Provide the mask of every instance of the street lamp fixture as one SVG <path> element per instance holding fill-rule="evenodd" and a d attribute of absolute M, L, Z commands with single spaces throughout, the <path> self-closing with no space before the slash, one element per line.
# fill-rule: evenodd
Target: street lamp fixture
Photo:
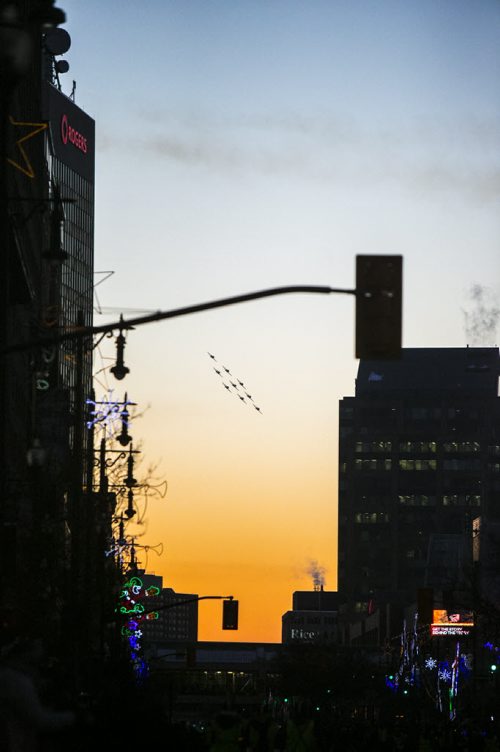
<path fill-rule="evenodd" d="M 127 393 L 125 393 L 124 407 L 121 413 L 121 421 L 122 425 L 120 434 L 117 439 L 120 444 L 125 447 L 131 442 L 132 438 L 128 433 L 129 412 L 127 409 L 128 400 L 127 399 Z"/>
<path fill-rule="evenodd" d="M 134 463 L 132 445 L 130 446 L 129 455 L 127 461 L 127 476 L 124 480 L 124 484 L 130 489 L 137 484 L 137 480 L 133 476 L 133 461 Z"/>
<path fill-rule="evenodd" d="M 127 496 L 128 498 L 128 503 L 127 507 L 125 511 L 125 516 L 129 519 L 133 517 L 136 513 L 136 510 L 134 509 L 133 502 L 134 497 L 132 489 L 129 489 Z"/>
<path fill-rule="evenodd" d="M 117 380 L 123 380 L 130 370 L 124 363 L 124 358 L 125 338 L 123 334 L 123 329 L 121 326 L 120 329 L 119 334 L 116 339 L 117 353 L 116 364 L 110 369 Z M 120 317 L 120 323 L 124 322 L 122 314 Z"/>

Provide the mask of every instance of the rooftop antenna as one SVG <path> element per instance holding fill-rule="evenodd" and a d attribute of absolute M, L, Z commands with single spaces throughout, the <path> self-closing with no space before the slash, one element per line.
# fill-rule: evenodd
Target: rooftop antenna
<path fill-rule="evenodd" d="M 64 28 L 54 27 L 47 31 L 44 37 L 44 47 L 50 57 L 50 61 L 51 69 L 50 74 L 52 79 L 52 83 L 56 84 L 58 89 L 61 90 L 61 86 L 59 78 L 59 74 L 68 72 L 70 66 L 68 60 L 55 60 L 55 57 L 65 54 L 69 49 L 71 45 L 71 38 L 69 34 Z"/>

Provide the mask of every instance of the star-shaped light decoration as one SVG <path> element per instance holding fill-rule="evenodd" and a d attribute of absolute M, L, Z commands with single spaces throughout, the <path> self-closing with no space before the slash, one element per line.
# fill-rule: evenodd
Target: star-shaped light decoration
<path fill-rule="evenodd" d="M 23 136 L 17 139 L 15 143 L 23 158 L 24 164 L 21 163 L 7 157 L 7 161 L 17 169 L 30 178 L 35 178 L 35 173 L 28 156 L 24 148 L 23 144 L 30 139 L 48 127 L 48 123 L 34 123 L 32 122 L 16 121 L 10 114 L 9 119 L 11 124 L 16 127 L 28 127 L 32 129 Z"/>
<path fill-rule="evenodd" d="M 447 669 L 441 669 L 438 673 L 439 679 L 446 682 L 450 682 L 451 680 L 451 672 Z"/>
<path fill-rule="evenodd" d="M 425 668 L 432 670 L 436 668 L 437 664 L 437 660 L 431 657 L 430 657 L 425 660 Z"/>

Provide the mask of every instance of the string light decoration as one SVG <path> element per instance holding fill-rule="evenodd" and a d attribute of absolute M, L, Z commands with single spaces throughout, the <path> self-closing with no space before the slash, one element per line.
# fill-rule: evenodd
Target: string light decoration
<path fill-rule="evenodd" d="M 87 428 L 99 428 L 103 430 L 108 437 L 114 437 L 117 432 L 117 424 L 119 423 L 121 427 L 120 437 L 123 437 L 120 443 L 129 443 L 128 437 L 125 430 L 129 428 L 130 422 L 130 414 L 127 408 L 137 404 L 129 400 L 126 393 L 123 401 L 119 401 L 113 397 L 113 389 L 109 389 L 107 393 L 100 402 L 87 398 L 86 403 L 89 407 L 87 424 Z"/>
<path fill-rule="evenodd" d="M 449 714 L 450 720 L 457 720 L 460 694 L 473 672 L 473 658 L 471 653 L 467 653 L 459 641 L 450 646 L 448 656 L 440 660 L 429 654 L 424 655 L 421 648 L 427 641 L 427 633 L 419 634 L 417 628 L 418 614 L 416 614 L 412 630 L 408 628 L 405 620 L 399 640 L 399 665 L 393 674 L 385 675 L 385 686 L 395 694 L 401 692 L 406 695 L 411 688 L 422 688 L 433 700 L 438 711 Z M 485 643 L 484 647 L 493 652 L 500 664 L 500 650 L 491 643 Z"/>
<path fill-rule="evenodd" d="M 137 680 L 141 681 L 147 676 L 148 668 L 142 654 L 141 638 L 143 634 L 140 626 L 144 621 L 159 619 L 158 611 L 146 611 L 144 601 L 151 597 L 159 595 L 160 589 L 155 586 L 145 587 L 142 579 L 136 576 L 132 576 L 124 584 L 120 593 L 117 609 L 124 619 L 124 623 L 121 629 L 121 635 L 127 640 L 132 667 Z"/>

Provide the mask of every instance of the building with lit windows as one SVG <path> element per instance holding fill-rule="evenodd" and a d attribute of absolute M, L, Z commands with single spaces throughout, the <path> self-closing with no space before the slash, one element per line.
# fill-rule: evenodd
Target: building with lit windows
<path fill-rule="evenodd" d="M 398 633 L 405 605 L 415 602 L 419 588 L 445 585 L 453 587 L 442 572 L 461 571 L 472 562 L 472 527 L 474 519 L 480 517 L 493 521 L 500 519 L 500 400 L 498 392 L 499 352 L 497 348 L 405 348 L 400 359 L 391 361 L 360 361 L 354 397 L 344 397 L 340 402 L 339 431 L 339 556 L 338 585 L 341 610 L 346 621 L 365 618 L 378 611 L 383 621 L 381 636 Z"/>

